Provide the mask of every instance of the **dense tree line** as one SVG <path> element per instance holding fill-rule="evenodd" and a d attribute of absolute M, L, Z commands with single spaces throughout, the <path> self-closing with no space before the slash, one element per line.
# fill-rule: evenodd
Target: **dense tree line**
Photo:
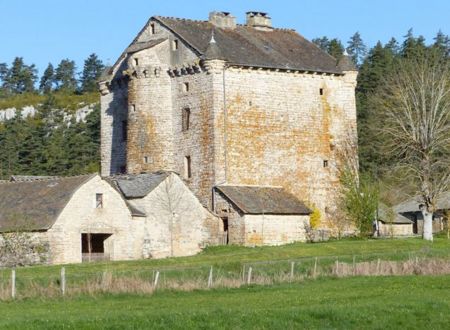
<path fill-rule="evenodd" d="M 104 69 L 104 65 L 95 54 L 91 54 L 85 61 L 83 71 L 77 75 L 75 62 L 68 59 L 62 60 L 56 68 L 50 63 L 38 81 L 37 71 L 34 64 L 30 65 L 26 64 L 21 57 L 15 58 L 10 66 L 4 63 L 0 64 L 0 99 L 23 97 L 36 94 L 42 102 L 33 105 L 37 110 L 36 116 L 24 118 L 18 108 L 15 117 L 0 123 L 0 178 L 6 178 L 12 174 L 35 175 L 71 175 L 99 171 L 100 120 L 98 102 L 94 109 L 87 117 L 85 121 L 76 122 L 73 109 L 68 109 L 68 104 L 60 100 L 70 99 L 72 95 L 82 95 L 78 97 L 93 99 L 91 94 L 96 93 L 96 82 Z"/>

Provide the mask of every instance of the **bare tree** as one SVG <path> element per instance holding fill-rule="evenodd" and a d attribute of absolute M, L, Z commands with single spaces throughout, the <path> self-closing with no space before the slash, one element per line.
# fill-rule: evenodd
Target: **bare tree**
<path fill-rule="evenodd" d="M 436 201 L 442 193 L 450 188 L 450 71 L 449 58 L 439 52 L 428 49 L 414 58 L 410 57 L 399 60 L 392 74 L 385 79 L 385 83 L 372 98 L 373 104 L 381 113 L 381 132 L 387 137 L 385 145 L 386 149 L 394 159 L 395 166 L 400 166 L 405 172 L 410 180 L 417 182 L 417 192 L 420 197 L 420 207 L 424 220 L 424 227 L 423 238 L 427 240 L 433 240 L 432 225 L 433 214 L 436 210 Z"/>

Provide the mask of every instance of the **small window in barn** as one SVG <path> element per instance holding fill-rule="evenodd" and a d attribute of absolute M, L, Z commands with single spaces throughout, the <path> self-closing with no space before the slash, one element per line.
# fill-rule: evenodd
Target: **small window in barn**
<path fill-rule="evenodd" d="M 151 33 L 152 35 L 156 33 L 156 31 L 155 24 L 153 23 L 151 23 L 150 27 Z"/>
<path fill-rule="evenodd" d="M 192 177 L 191 161 L 191 157 L 189 156 L 185 156 L 185 178 L 189 179 L 190 178 Z"/>
<path fill-rule="evenodd" d="M 96 196 L 96 208 L 103 208 L 103 194 L 101 193 L 97 193 Z"/>
<path fill-rule="evenodd" d="M 329 166 L 328 160 L 324 160 L 323 163 L 323 167 L 326 168 Z"/>
<path fill-rule="evenodd" d="M 183 83 L 183 92 L 185 93 L 189 92 L 189 89 L 190 87 L 188 82 L 184 82 L 186 83 Z"/>
<path fill-rule="evenodd" d="M 144 163 L 147 164 L 149 163 L 149 157 L 148 156 L 144 156 Z"/>
<path fill-rule="evenodd" d="M 189 108 L 184 108 L 182 111 L 182 131 L 185 131 L 189 130 L 190 126 L 190 117 L 191 113 Z"/>
<path fill-rule="evenodd" d="M 179 41 L 176 39 L 172 41 L 172 50 L 178 50 L 179 46 Z"/>
<path fill-rule="evenodd" d="M 127 137 L 128 125 L 126 120 L 124 121 L 122 121 L 122 141 L 127 141 Z"/>
<path fill-rule="evenodd" d="M 322 96 L 324 93 L 324 89 L 322 88 L 319 89 L 319 94 Z"/>
<path fill-rule="evenodd" d="M 135 67 L 136 66 L 140 65 L 139 64 L 139 62 L 138 58 L 134 58 Z"/>

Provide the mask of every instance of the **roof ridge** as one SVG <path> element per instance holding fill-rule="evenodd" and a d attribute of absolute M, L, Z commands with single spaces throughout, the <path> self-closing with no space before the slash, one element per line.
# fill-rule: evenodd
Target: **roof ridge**
<path fill-rule="evenodd" d="M 198 20 L 187 18 L 182 18 L 170 16 L 164 16 L 156 15 L 151 17 L 165 19 L 169 19 L 181 21 L 199 22 L 202 23 L 209 23 L 209 21 L 207 20 Z"/>
<path fill-rule="evenodd" d="M 60 181 L 66 179 L 78 178 L 83 177 L 93 177 L 99 173 L 88 173 L 86 174 L 81 174 L 66 176 L 51 176 L 40 178 L 25 180 L 12 181 L 8 180 L 0 180 L 0 184 L 6 184 L 10 183 L 10 184 L 31 183 L 37 182 L 56 181 Z"/>

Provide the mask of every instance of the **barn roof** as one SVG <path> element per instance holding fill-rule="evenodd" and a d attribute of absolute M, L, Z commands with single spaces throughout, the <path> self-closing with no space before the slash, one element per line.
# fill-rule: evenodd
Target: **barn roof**
<path fill-rule="evenodd" d="M 0 232 L 21 231 L 35 231 L 48 230 L 56 221 L 62 211 L 78 188 L 96 175 L 95 174 L 69 177 L 56 177 L 45 179 L 4 183 L 0 183 Z"/>
<path fill-rule="evenodd" d="M 287 29 L 274 29 L 270 31 L 262 31 L 246 25 L 238 25 L 233 29 L 224 29 L 216 27 L 208 21 L 198 21 L 168 17 L 155 16 L 150 19 L 159 22 L 177 35 L 189 45 L 202 57 L 206 54 L 213 32 L 217 47 L 219 51 L 215 54 L 222 59 L 226 60 L 231 64 L 254 67 L 286 69 L 342 74 L 342 70 L 338 68 L 336 59 L 328 54 L 293 30 Z"/>
<path fill-rule="evenodd" d="M 108 178 L 109 181 L 114 183 L 114 184 L 119 190 L 123 195 L 126 199 L 142 198 L 149 194 L 152 191 L 162 182 L 169 176 L 171 172 L 160 171 L 153 173 L 147 173 L 132 175 L 134 174 L 119 175 Z"/>
<path fill-rule="evenodd" d="M 215 188 L 220 192 L 241 211 L 245 214 L 269 214 L 292 215 L 306 215 L 311 214 L 311 210 L 300 200 L 280 187 L 248 186 L 219 186 Z"/>
<path fill-rule="evenodd" d="M 394 207 L 395 211 L 401 213 L 411 213 L 420 212 L 420 208 L 419 207 L 422 202 L 421 203 L 421 198 L 420 196 L 416 196 L 403 202 L 399 204 Z M 438 210 L 450 210 L 450 191 L 443 193 L 437 200 L 436 206 Z"/>
<path fill-rule="evenodd" d="M 396 213 L 394 209 L 392 209 L 392 215 L 389 215 L 389 209 L 386 205 L 382 204 L 380 204 L 378 208 L 378 220 L 384 223 L 401 224 L 411 224 L 414 222 L 399 213 Z"/>

